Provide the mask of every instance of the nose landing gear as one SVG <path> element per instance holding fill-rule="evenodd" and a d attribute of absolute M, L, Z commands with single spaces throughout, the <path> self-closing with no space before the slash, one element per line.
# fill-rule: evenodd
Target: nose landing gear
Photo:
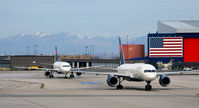
<path fill-rule="evenodd" d="M 148 91 L 150 91 L 152 88 L 151 84 L 150 86 L 151 81 L 146 81 L 147 83 L 146 87 L 145 85 L 145 90 Z"/>

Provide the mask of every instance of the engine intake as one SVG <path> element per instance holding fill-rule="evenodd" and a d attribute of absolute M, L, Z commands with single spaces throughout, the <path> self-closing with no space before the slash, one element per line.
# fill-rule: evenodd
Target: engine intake
<path fill-rule="evenodd" d="M 112 87 L 115 87 L 118 82 L 118 78 L 116 76 L 110 75 L 109 75 L 107 79 L 107 84 Z"/>
<path fill-rule="evenodd" d="M 82 75 L 83 74 L 79 72 L 75 74 L 77 75 L 78 76 Z"/>
<path fill-rule="evenodd" d="M 43 74 L 47 77 L 51 74 L 49 73 L 51 72 L 47 71 Z"/>
<path fill-rule="evenodd" d="M 161 86 L 166 87 L 170 84 L 170 78 L 166 76 L 160 76 L 159 82 Z"/>

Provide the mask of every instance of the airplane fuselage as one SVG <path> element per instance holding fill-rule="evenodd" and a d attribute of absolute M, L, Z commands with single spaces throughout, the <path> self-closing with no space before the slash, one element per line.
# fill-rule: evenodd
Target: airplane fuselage
<path fill-rule="evenodd" d="M 65 62 L 57 61 L 53 64 L 53 68 L 58 70 L 58 72 L 60 72 L 67 73 L 71 71 L 71 67 L 69 63 Z"/>
<path fill-rule="evenodd" d="M 156 79 L 157 77 L 157 72 L 155 67 L 149 64 L 140 63 L 136 63 L 134 64 L 124 64 L 118 67 L 117 69 L 118 73 L 125 74 L 129 74 L 130 76 L 130 78 L 134 78 L 139 80 L 148 81 L 152 81 Z"/>

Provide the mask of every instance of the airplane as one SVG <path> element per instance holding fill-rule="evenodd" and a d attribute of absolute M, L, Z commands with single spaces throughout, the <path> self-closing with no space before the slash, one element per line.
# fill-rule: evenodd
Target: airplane
<path fill-rule="evenodd" d="M 121 39 L 119 37 L 120 53 L 120 59 L 121 65 L 115 69 L 113 69 L 117 71 L 116 73 L 100 72 L 93 72 L 79 71 L 77 72 L 87 73 L 91 73 L 100 75 L 108 75 L 108 77 L 106 81 L 109 86 L 112 87 L 116 87 L 116 89 L 123 89 L 123 85 L 121 85 L 122 81 L 126 80 L 127 81 L 134 81 L 138 82 L 140 81 L 144 81 L 146 82 L 145 89 L 146 91 L 150 91 L 152 88 L 153 87 L 149 84 L 157 78 L 160 77 L 159 80 L 160 85 L 164 87 L 167 87 L 170 83 L 171 82 L 169 77 L 166 75 L 175 74 L 181 74 L 185 72 L 192 72 L 190 71 L 186 71 L 168 72 L 157 72 L 157 70 L 153 65 L 149 64 L 142 63 L 126 64 L 125 61 L 122 47 L 121 43 Z M 199 72 L 199 70 L 195 70 L 194 72 Z"/>
<path fill-rule="evenodd" d="M 38 70 L 42 70 L 46 71 L 44 73 L 45 76 L 50 78 L 54 78 L 54 75 L 52 75 L 56 72 L 58 74 L 64 74 L 65 76 L 65 77 L 67 77 L 66 75 L 69 73 L 71 73 L 70 76 L 70 78 L 74 78 L 74 76 L 73 71 L 76 70 L 75 74 L 76 73 L 77 76 L 81 76 L 79 75 L 83 74 L 78 72 L 76 71 L 78 70 L 82 68 L 72 68 L 70 64 L 67 62 L 63 62 L 58 59 L 57 48 L 58 47 L 55 47 L 56 55 L 55 62 L 52 64 L 48 64 L 46 65 L 51 65 L 53 66 L 52 70 L 51 68 L 30 68 L 33 69 Z M 17 66 L 14 68 L 22 68 L 27 69 L 30 67 L 21 67 Z"/>

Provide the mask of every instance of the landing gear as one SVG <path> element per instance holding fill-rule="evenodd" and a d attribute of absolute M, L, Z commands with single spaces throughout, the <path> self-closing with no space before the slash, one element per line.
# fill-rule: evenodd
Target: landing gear
<path fill-rule="evenodd" d="M 51 70 L 49 77 L 50 78 L 54 78 L 53 72 Z"/>
<path fill-rule="evenodd" d="M 74 74 L 72 73 L 71 72 L 70 78 L 74 78 Z"/>
<path fill-rule="evenodd" d="M 67 73 L 64 73 L 65 77 L 63 78 L 67 78 Z"/>
<path fill-rule="evenodd" d="M 123 89 L 123 85 L 121 85 L 121 83 L 124 79 L 121 80 L 120 76 L 119 78 L 119 85 L 116 86 L 116 89 L 120 90 L 118 89 Z"/>
<path fill-rule="evenodd" d="M 49 78 L 54 78 L 54 75 L 49 75 Z"/>
<path fill-rule="evenodd" d="M 123 89 L 123 85 L 117 85 L 117 87 L 115 88 L 119 89 Z"/>
<path fill-rule="evenodd" d="M 151 84 L 150 86 L 151 81 L 147 81 L 147 85 L 145 86 L 145 90 L 148 91 L 150 91 L 152 88 Z"/>

